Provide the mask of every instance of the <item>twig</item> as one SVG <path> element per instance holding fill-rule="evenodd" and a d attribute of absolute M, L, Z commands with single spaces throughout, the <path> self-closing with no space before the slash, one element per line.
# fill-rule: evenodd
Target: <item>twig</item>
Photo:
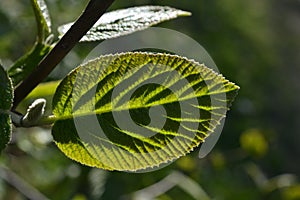
<path fill-rule="evenodd" d="M 84 11 L 74 24 L 68 31 L 60 40 L 57 44 L 49 53 L 39 64 L 33 72 L 17 87 L 15 91 L 14 98 L 13 111 L 23 99 L 41 82 L 42 82 L 57 65 L 88 31 L 98 20 L 104 13 L 107 9 L 115 0 L 91 0 Z"/>
<path fill-rule="evenodd" d="M 0 178 L 4 179 L 4 180 L 12 186 L 14 187 L 27 198 L 29 199 L 36 200 L 48 200 L 48 198 L 41 193 L 35 188 L 25 181 L 15 173 L 10 170 L 7 168 L 0 166 Z"/>
<path fill-rule="evenodd" d="M 201 186 L 189 177 L 177 171 L 174 171 L 171 173 L 162 180 L 152 185 L 138 191 L 134 192 L 134 193 L 129 195 L 123 196 L 123 199 L 132 199 L 136 200 L 140 199 L 149 200 L 155 199 L 161 195 L 165 193 L 176 186 L 180 187 L 183 190 L 196 200 L 209 200 L 211 199 L 202 188 Z"/>

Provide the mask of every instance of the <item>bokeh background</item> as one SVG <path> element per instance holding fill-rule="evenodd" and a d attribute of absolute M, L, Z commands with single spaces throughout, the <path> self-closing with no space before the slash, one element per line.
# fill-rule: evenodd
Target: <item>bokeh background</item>
<path fill-rule="evenodd" d="M 217 144 L 211 153 L 203 159 L 198 159 L 198 149 L 161 170 L 148 173 L 135 174 L 119 172 L 111 172 L 85 167 L 66 158 L 53 144 L 49 129 L 41 128 L 22 129 L 14 130 L 12 142 L 0 158 L 0 199 L 20 200 L 25 199 L 148 199 L 170 200 L 175 199 L 206 199 L 231 200 L 276 199 L 293 200 L 300 199 L 300 77 L 300 0 L 294 0 L 221 0 L 215 1 L 195 0 L 191 1 L 169 0 L 137 0 L 125 1 L 117 0 L 109 10 L 146 4 L 167 5 L 192 12 L 193 16 L 181 18 L 161 24 L 160 26 L 176 30 L 196 39 L 211 55 L 223 75 L 241 87 L 239 94 L 227 116 L 223 132 Z M 7 67 L 32 47 L 35 40 L 36 31 L 34 17 L 29 1 L 0 0 L 0 61 Z M 75 20 L 84 8 L 88 1 L 68 0 L 46 0 L 50 11 L 55 37 L 57 37 L 56 29 L 59 25 Z M 51 75 L 48 80 L 56 80 L 61 78 L 82 61 L 83 58 L 97 43 L 78 44 Z"/>

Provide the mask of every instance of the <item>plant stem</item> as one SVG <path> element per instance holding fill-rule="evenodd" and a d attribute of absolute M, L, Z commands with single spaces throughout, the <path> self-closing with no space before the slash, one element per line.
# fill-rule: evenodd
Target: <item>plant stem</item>
<path fill-rule="evenodd" d="M 0 178 L 4 180 L 16 189 L 28 199 L 37 200 L 49 200 L 48 198 L 34 187 L 27 182 L 14 172 L 8 168 L 3 166 L 0 166 Z"/>
<path fill-rule="evenodd" d="M 55 116 L 53 115 L 49 116 L 45 116 L 43 117 L 39 120 L 37 122 L 25 124 L 22 124 L 22 127 L 28 127 L 43 126 L 49 126 L 53 125 L 56 120 L 57 120 Z"/>
<path fill-rule="evenodd" d="M 43 126 L 49 126 L 53 124 L 58 119 L 53 115 L 47 116 L 43 116 L 37 121 L 32 122 L 28 121 L 26 123 L 23 119 L 24 116 L 18 113 L 13 112 L 9 111 L 8 110 L 8 114 L 10 114 L 13 124 L 17 127 L 26 127 Z"/>
<path fill-rule="evenodd" d="M 49 115 L 51 116 L 47 116 L 43 117 L 37 122 L 38 126 L 46 126 L 53 125 L 56 120 L 56 117 L 53 115 Z"/>
<path fill-rule="evenodd" d="M 56 45 L 39 64 L 33 72 L 15 89 L 14 96 L 14 101 L 12 110 L 15 110 L 18 105 L 38 84 L 44 80 L 57 65 L 88 31 L 97 21 L 104 13 L 107 9 L 115 0 L 90 0 L 85 10 L 73 25 L 68 31 L 60 40 Z"/>

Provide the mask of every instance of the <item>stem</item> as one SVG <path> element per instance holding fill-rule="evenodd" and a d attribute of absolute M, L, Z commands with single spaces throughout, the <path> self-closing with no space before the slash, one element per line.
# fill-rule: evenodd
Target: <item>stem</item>
<path fill-rule="evenodd" d="M 39 191 L 27 182 L 14 172 L 12 171 L 8 168 L 1 166 L 0 167 L 0 178 L 4 180 L 19 191 L 19 192 L 23 194 L 26 198 L 34 200 L 49 200 L 46 196 Z"/>
<path fill-rule="evenodd" d="M 49 115 L 51 116 L 45 116 L 40 119 L 35 125 L 31 125 L 34 126 L 48 126 L 53 125 L 56 120 L 57 122 L 57 118 L 53 115 Z"/>
<path fill-rule="evenodd" d="M 18 105 L 38 84 L 44 80 L 57 65 L 67 54 L 79 41 L 98 20 L 104 13 L 107 9 L 115 0 L 90 0 L 85 10 L 73 25 L 68 31 L 60 40 L 57 44 L 47 55 L 39 64 L 33 72 L 15 89 L 13 108 L 11 109 L 15 110 Z"/>
<path fill-rule="evenodd" d="M 24 123 L 26 122 L 22 121 L 19 127 L 27 128 L 39 126 L 49 126 L 53 125 L 56 120 L 57 122 L 57 118 L 53 115 L 49 116 L 45 116 L 41 117 L 42 118 L 35 122 L 29 122 L 31 121 Z"/>
<path fill-rule="evenodd" d="M 11 118 L 11 119 L 13 123 L 16 127 L 20 127 L 21 125 L 22 118 L 23 116 L 21 114 L 9 111 L 8 114 L 10 114 Z"/>
<path fill-rule="evenodd" d="M 26 128 L 37 126 L 48 126 L 53 125 L 56 120 L 57 122 L 57 118 L 53 115 L 47 116 L 42 116 L 39 120 L 32 122 L 24 122 L 23 119 L 23 115 L 14 112 L 8 111 L 8 114 L 10 114 L 13 124 L 17 127 L 21 127 Z"/>

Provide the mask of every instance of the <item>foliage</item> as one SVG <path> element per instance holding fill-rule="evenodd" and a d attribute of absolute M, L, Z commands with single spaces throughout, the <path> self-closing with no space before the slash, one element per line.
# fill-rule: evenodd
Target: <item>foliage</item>
<path fill-rule="evenodd" d="M 165 6 L 141 6 L 138 7 L 123 9 L 106 13 L 96 23 L 81 39 L 82 42 L 104 40 L 113 38 L 132 33 L 136 31 L 144 29 L 162 22 L 176 18 L 179 16 L 187 16 L 191 15 L 191 13 L 184 11 Z M 73 23 L 69 23 L 59 27 L 58 30 L 61 36 L 69 30 Z"/>
<path fill-rule="evenodd" d="M 64 78 L 57 89 L 53 98 L 53 116 L 43 116 L 46 102 L 43 98 L 35 100 L 28 108 L 25 114 L 21 115 L 14 111 L 19 103 L 40 81 L 35 75 L 47 75 L 56 64 L 41 65 L 54 57 L 56 51 L 61 60 L 61 48 L 74 45 L 75 39 L 80 32 L 72 32 L 76 27 L 85 30 L 80 21 L 92 19 L 99 2 L 91 1 L 80 18 L 75 23 L 64 25 L 59 28 L 63 38 L 56 44 L 50 44 L 51 23 L 47 6 L 43 0 L 32 0 L 33 9 L 36 17 L 38 33 L 36 44 L 28 54 L 20 58 L 8 71 L 15 87 L 15 95 L 14 102 L 12 95 L 10 80 L 2 68 L 3 84 L 1 115 L 4 129 L 0 132 L 3 137 L 1 149 L 8 143 L 11 132 L 11 123 L 9 113 L 11 113 L 13 122 L 17 127 L 30 127 L 54 124 L 52 130 L 54 140 L 59 148 L 69 157 L 79 162 L 89 166 L 112 170 L 134 171 L 160 165 L 171 161 L 186 154 L 199 145 L 215 128 L 225 116 L 227 110 L 239 88 L 205 66 L 183 58 L 166 54 L 132 53 L 101 57 L 97 60 L 89 62 L 79 67 Z M 190 13 L 168 7 L 158 6 L 141 6 L 107 13 L 83 36 L 82 41 L 92 41 L 108 39 L 131 33 L 179 16 L 186 16 Z M 134 114 L 132 119 L 139 119 L 136 124 L 146 130 L 150 131 L 153 137 L 146 137 L 141 133 L 125 129 L 114 122 L 114 112 L 121 116 L 126 110 Z M 147 125 L 147 117 L 143 116 L 152 108 L 162 106 L 168 111 L 166 115 L 157 116 L 162 119 L 166 117 L 165 125 L 161 127 L 154 123 Z M 87 125 L 94 128 L 94 124 L 100 123 L 106 137 L 102 138 L 98 135 L 103 131 L 90 128 L 80 129 L 76 127 L 77 119 L 85 118 Z M 133 88 L 142 84 L 145 80 L 150 81 L 136 94 L 123 102 L 119 101 L 129 94 Z M 217 94 L 227 94 L 224 106 L 216 106 L 207 102 L 210 97 L 212 101 L 223 101 Z M 108 98 L 112 91 L 124 84 L 123 77 L 126 87 L 115 97 Z M 150 82 L 163 75 L 168 79 L 162 81 L 165 85 L 154 84 Z M 180 114 L 177 101 L 182 106 L 183 102 L 190 108 L 180 111 L 189 115 Z M 93 122 L 88 119 L 94 112 L 99 121 Z M 198 109 L 203 117 L 193 115 L 193 109 Z M 176 85 L 181 85 L 173 91 L 169 89 Z M 135 81 L 137 74 L 141 71 L 139 78 Z M 11 112 L 9 110 L 12 102 L 14 103 Z M 95 94 L 90 94 L 96 86 Z M 197 102 L 189 101 L 194 98 Z M 185 128 L 180 129 L 179 124 Z M 67 43 L 69 40 L 74 44 Z"/>
<path fill-rule="evenodd" d="M 10 141 L 12 125 L 11 118 L 9 114 L 9 110 L 11 109 L 13 96 L 12 86 L 11 81 L 7 74 L 4 70 L 2 66 L 0 64 L 0 81 L 1 79 L 0 88 L 0 93 L 1 97 L 0 106 L 0 121 L 1 125 L 0 132 L 0 139 L 1 137 L 0 144 L 0 151 L 1 151 L 5 148 L 6 144 Z"/>
<path fill-rule="evenodd" d="M 87 165 L 111 169 L 133 171 L 150 167 L 158 166 L 163 163 L 171 161 L 186 154 L 199 145 L 214 129 L 225 115 L 228 106 L 232 102 L 238 87 L 228 81 L 205 66 L 178 56 L 174 56 L 166 54 L 154 54 L 138 52 L 104 56 L 80 66 L 70 73 L 61 83 L 57 89 L 53 102 L 53 112 L 57 120 L 53 127 L 53 136 L 59 148 L 69 157 Z M 143 114 L 149 113 L 149 108 L 154 109 L 160 106 L 164 107 L 166 114 L 160 114 L 159 110 L 151 111 L 157 113 L 151 116 L 151 123 Z M 227 94 L 227 101 L 224 105 L 220 102 L 218 107 L 207 101 L 208 96 L 212 101 L 222 101 L 219 96 L 223 93 Z M 131 117 L 142 128 L 134 129 L 134 124 L 128 126 L 129 122 L 124 116 Z M 90 123 L 94 114 L 97 118 L 101 127 L 99 130 Z M 191 111 L 195 112 L 195 108 L 200 115 L 191 115 Z M 164 119 L 167 114 L 166 124 L 158 123 Z M 84 127 L 80 128 L 76 123 L 83 123 Z M 90 98 L 90 93 L 94 93 L 96 98 Z M 105 136 L 100 135 L 101 128 L 104 132 Z M 129 110 L 130 116 L 125 115 Z M 78 133 L 83 129 L 85 133 Z"/>
<path fill-rule="evenodd" d="M 178 171 L 197 183 L 196 191 L 204 191 L 208 196 L 218 199 L 299 199 L 299 150 L 298 146 L 299 136 L 298 110 L 299 106 L 298 84 L 299 68 L 299 34 L 297 27 L 300 7 L 298 1 L 285 1 L 273 0 L 269 2 L 228 0 L 222 1 L 181 1 L 177 0 L 147 1 L 118 1 L 110 8 L 115 9 L 153 3 L 179 7 L 192 12 L 192 17 L 165 22 L 163 26 L 186 33 L 196 39 L 210 52 L 224 75 L 240 84 L 242 89 L 227 119 L 222 136 L 211 154 L 200 160 L 196 151 L 180 159 L 171 165 L 161 170 L 144 174 L 131 174 L 105 171 L 84 167 L 66 159 L 52 143 L 53 140 L 48 126 L 25 129 L 21 128 L 14 129 L 13 139 L 0 157 L 0 199 L 23 199 L 24 191 L 16 191 L 17 186 L 4 176 L 13 174 L 26 181 L 52 199 L 73 199 L 77 198 L 96 199 L 109 199 L 132 198 L 143 192 L 157 192 L 156 199 L 195 199 L 194 196 L 177 184 L 170 184 Z M 29 10 L 27 1 L 0 1 L 0 8 L 0 53 L 4 66 L 10 66 L 12 61 L 31 48 L 36 29 L 33 25 L 33 13 Z M 77 17 L 85 2 L 68 0 L 64 1 L 52 1 L 49 6 L 54 28 Z M 80 59 L 94 44 L 82 43 L 72 51 L 50 76 L 47 80 L 54 80 L 65 77 L 66 73 L 77 65 L 76 60 Z M 52 89 L 48 89 L 48 83 L 41 84 L 17 107 L 21 113 L 25 113 L 29 105 L 37 98 L 47 97 L 46 115 L 52 114 L 51 101 L 58 82 L 48 82 Z M 244 140 L 242 135 L 249 137 L 253 134 L 266 148 L 259 148 L 249 139 Z M 152 186 L 170 186 L 166 191 L 150 190 Z M 189 188 L 196 188 L 189 184 Z M 35 191 L 31 187 L 30 192 Z"/>

